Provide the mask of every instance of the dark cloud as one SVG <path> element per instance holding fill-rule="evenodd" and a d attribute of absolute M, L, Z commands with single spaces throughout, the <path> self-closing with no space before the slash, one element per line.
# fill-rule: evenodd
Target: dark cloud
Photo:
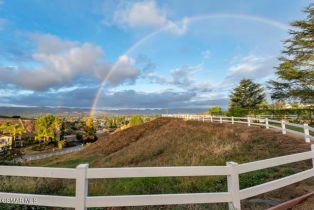
<path fill-rule="evenodd" d="M 196 93 L 190 92 L 182 92 L 166 91 L 158 93 L 149 93 L 137 92 L 133 90 L 126 90 L 110 93 L 103 93 L 99 99 L 96 108 L 173 108 L 171 109 L 180 108 L 202 108 L 217 105 L 225 107 L 227 103 L 226 99 L 193 101 L 193 99 L 196 95 Z M 39 106 L 56 106 L 79 107 L 91 107 L 97 88 L 93 87 L 94 88 L 79 88 L 71 90 L 60 91 L 42 93 L 34 92 L 30 94 L 22 94 L 17 97 L 3 97 L 0 99 L 0 103 L 9 103 L 18 105 Z"/>

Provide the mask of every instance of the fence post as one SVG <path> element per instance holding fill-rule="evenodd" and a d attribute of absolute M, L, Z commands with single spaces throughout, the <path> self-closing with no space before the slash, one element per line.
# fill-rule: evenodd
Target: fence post
<path fill-rule="evenodd" d="M 87 176 L 88 164 L 81 164 L 79 165 L 78 165 L 76 169 L 77 169 L 76 188 L 76 197 L 77 201 L 76 202 L 76 206 L 75 210 L 87 210 L 86 203 L 86 198 L 88 195 L 88 181 Z"/>
<path fill-rule="evenodd" d="M 220 115 L 220 123 L 222 123 L 222 117 Z"/>
<path fill-rule="evenodd" d="M 305 142 L 309 143 L 310 141 L 309 127 L 308 124 L 304 124 L 304 134 Z"/>
<path fill-rule="evenodd" d="M 229 203 L 229 210 L 239 210 L 241 209 L 240 194 L 239 180 L 238 165 L 236 162 L 227 162 L 226 165 L 230 167 L 231 167 L 231 174 L 227 176 L 228 191 L 231 195 L 232 199 L 232 203 Z"/>
<path fill-rule="evenodd" d="M 286 134 L 286 129 L 285 122 L 283 119 L 281 122 L 282 132 L 282 134 Z"/>
<path fill-rule="evenodd" d="M 234 117 L 233 116 L 231 117 L 232 123 L 233 125 L 234 123 Z"/>
<path fill-rule="evenodd" d="M 314 144 L 311 144 L 311 151 L 314 151 Z M 312 158 L 312 166 L 314 169 L 314 158 Z"/>
<path fill-rule="evenodd" d="M 250 117 L 247 117 L 247 120 L 248 126 L 251 126 Z"/>
<path fill-rule="evenodd" d="M 265 125 L 266 129 L 269 129 L 269 122 L 267 117 L 265 120 Z"/>
<path fill-rule="evenodd" d="M 204 123 L 205 121 L 205 117 L 203 115 L 202 119 Z"/>
<path fill-rule="evenodd" d="M 213 118 L 211 114 L 210 119 L 211 117 L 211 122 L 213 122 Z"/>

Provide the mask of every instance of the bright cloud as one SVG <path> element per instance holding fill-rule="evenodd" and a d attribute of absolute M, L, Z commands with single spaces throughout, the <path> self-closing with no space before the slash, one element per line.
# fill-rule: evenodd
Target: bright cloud
<path fill-rule="evenodd" d="M 119 9 L 114 12 L 113 17 L 113 21 L 114 23 L 124 27 L 136 28 L 139 27 L 156 28 L 160 28 L 164 27 L 170 31 L 178 34 L 182 34 L 186 32 L 188 28 L 189 20 L 186 18 L 179 22 L 175 22 L 169 19 L 167 12 L 165 9 L 159 7 L 154 0 L 146 0 L 141 2 L 136 2 L 132 4 L 123 4 Z"/>

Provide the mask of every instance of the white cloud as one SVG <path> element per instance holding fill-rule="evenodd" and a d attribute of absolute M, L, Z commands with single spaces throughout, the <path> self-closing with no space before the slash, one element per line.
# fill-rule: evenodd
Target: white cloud
<path fill-rule="evenodd" d="M 179 22 L 175 22 L 169 19 L 167 12 L 165 9 L 159 7 L 154 0 L 147 0 L 140 2 L 136 2 L 132 4 L 127 3 L 123 4 L 114 12 L 113 17 L 113 23 L 119 25 L 123 27 L 138 28 L 159 28 L 166 27 L 166 29 L 174 33 L 178 34 L 182 34 L 186 32 L 188 28 L 189 19 L 185 18 Z"/>
<path fill-rule="evenodd" d="M 13 84 L 19 87 L 32 90 L 45 90 L 51 88 L 65 87 L 76 82 L 80 82 L 87 80 L 97 83 L 105 77 L 106 77 L 110 85 L 116 86 L 125 82 L 134 82 L 138 76 L 139 72 L 131 61 L 127 56 L 120 57 L 116 65 L 105 62 L 104 58 L 104 54 L 101 47 L 90 43 L 80 43 L 67 40 L 63 40 L 55 36 L 49 35 L 32 34 L 31 37 L 34 40 L 37 47 L 32 56 L 35 67 L 26 67 L 22 66 L 14 67 L 2 67 L 0 73 L 0 82 L 7 84 Z M 116 66 L 112 72 L 113 66 Z"/>
<path fill-rule="evenodd" d="M 272 76 L 274 72 L 274 70 L 273 66 L 275 66 L 276 58 L 271 56 L 259 56 L 251 54 L 250 55 L 244 56 L 238 56 L 234 57 L 231 61 L 231 65 L 228 70 L 228 74 L 221 85 L 221 87 L 226 87 L 231 85 L 231 86 L 237 83 L 242 79 L 244 78 L 256 80 L 258 82 L 263 82 Z"/>
<path fill-rule="evenodd" d="M 181 89 L 188 91 L 200 93 L 209 92 L 212 90 L 212 86 L 210 82 L 208 81 L 204 81 L 193 78 L 195 74 L 203 70 L 203 66 L 200 64 L 201 65 L 191 66 L 184 66 L 171 70 L 170 74 L 171 76 L 169 79 L 163 76 L 159 75 L 154 72 L 149 72 L 146 76 L 147 79 L 154 83 L 172 85 Z"/>
<path fill-rule="evenodd" d="M 138 69 L 135 66 L 135 61 L 131 58 L 126 55 L 121 55 L 123 56 L 120 56 L 115 64 L 111 69 L 111 71 L 108 75 L 108 81 L 111 85 L 115 86 L 119 84 L 124 81 L 125 82 L 130 84 L 134 83 L 135 80 L 140 73 Z"/>
<path fill-rule="evenodd" d="M 65 40 L 61 40 L 61 39 L 53 35 L 49 34 L 41 34 L 34 33 L 30 34 L 31 39 L 37 44 L 37 52 L 40 53 L 51 54 L 55 53 L 59 53 L 67 50 L 70 48 L 77 46 L 80 43 L 73 41 Z"/>

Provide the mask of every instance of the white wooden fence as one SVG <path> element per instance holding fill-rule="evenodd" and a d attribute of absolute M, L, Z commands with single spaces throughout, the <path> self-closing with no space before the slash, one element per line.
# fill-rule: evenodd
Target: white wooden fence
<path fill-rule="evenodd" d="M 239 183 L 239 175 L 245 173 L 295 162 L 311 159 L 314 166 L 314 145 L 311 145 L 311 151 L 263 160 L 241 164 L 233 162 L 227 162 L 225 166 L 198 166 L 176 167 L 145 167 L 123 168 L 88 168 L 88 164 L 82 164 L 74 168 L 20 167 L 22 166 L 0 166 L 0 176 L 9 176 L 38 177 L 72 179 L 76 179 L 76 191 L 75 196 L 59 196 L 28 194 L 12 193 L 0 192 L 0 203 L 15 203 L 27 205 L 74 208 L 77 210 L 84 210 L 90 207 L 109 207 L 132 206 L 161 205 L 184 204 L 211 203 L 229 203 L 229 209 L 241 209 L 240 201 L 267 192 L 295 183 L 314 176 L 314 167 L 296 174 L 245 189 L 240 190 Z M 88 196 L 88 179 L 130 178 L 147 177 L 181 177 L 184 176 L 227 176 L 228 192 L 214 192 L 196 193 L 174 194 L 134 195 L 112 196 Z M 256 124 L 251 118 L 246 121 L 242 119 L 228 118 L 231 123 L 238 121 L 249 125 Z M 225 122 L 227 118 L 218 117 L 219 122 Z M 267 122 L 260 122 L 257 124 L 267 124 Z M 210 120 L 217 121 L 213 116 Z M 200 119 L 205 121 L 205 117 Z"/>
<path fill-rule="evenodd" d="M 302 136 L 303 136 L 306 142 L 311 142 L 309 141 L 314 140 L 314 135 L 310 133 L 314 133 L 314 128 L 310 127 L 307 123 L 302 125 L 288 122 L 283 120 L 279 121 L 266 118 L 243 117 L 232 117 L 222 116 L 200 115 L 177 114 L 166 114 L 161 116 L 166 117 L 170 117 L 181 118 L 189 120 L 196 120 L 206 122 L 213 122 L 226 123 L 226 122 L 234 124 L 235 123 L 247 124 L 249 126 L 253 125 L 262 126 L 266 128 L 267 129 L 272 128 L 283 131 L 282 132 L 282 134 L 286 134 L 287 132 Z M 290 128 L 286 127 L 290 126 Z"/>

